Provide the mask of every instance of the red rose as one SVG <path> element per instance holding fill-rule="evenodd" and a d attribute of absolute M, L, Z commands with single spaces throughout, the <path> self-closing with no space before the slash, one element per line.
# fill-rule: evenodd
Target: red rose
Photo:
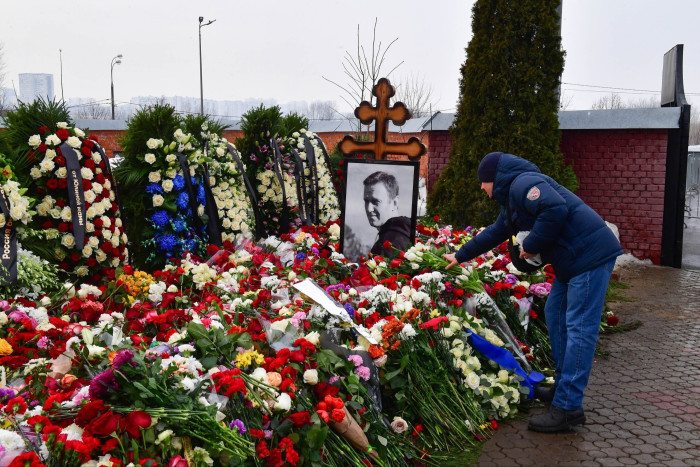
<path fill-rule="evenodd" d="M 93 434 L 100 436 L 108 436 L 117 430 L 119 423 L 119 419 L 112 411 L 108 411 L 98 417 L 94 419 L 90 422 L 89 427 Z"/>
<path fill-rule="evenodd" d="M 72 253 L 70 256 L 71 261 L 75 262 L 73 263 L 80 261 L 80 255 L 79 255 L 76 253 Z"/>
<path fill-rule="evenodd" d="M 41 126 L 39 129 L 39 133 L 43 136 L 48 133 L 50 133 L 50 128 L 46 126 Z"/>
<path fill-rule="evenodd" d="M 133 412 L 132 412 L 127 416 L 126 423 L 126 431 L 131 438 L 138 439 L 141 437 L 141 428 L 146 429 L 150 427 L 152 422 L 151 416 L 147 413 L 143 411 L 138 410 Z"/>
<path fill-rule="evenodd" d="M 42 229 L 49 229 L 53 228 L 53 223 L 51 220 L 47 220 L 42 223 Z"/>
<path fill-rule="evenodd" d="M 56 156 L 54 160 L 55 163 L 62 167 L 65 166 L 66 162 L 65 158 L 62 156 Z"/>
<path fill-rule="evenodd" d="M 55 205 L 61 208 L 66 207 L 67 203 L 65 199 L 57 199 Z"/>
<path fill-rule="evenodd" d="M 83 179 L 82 182 L 83 186 L 83 190 L 87 191 L 92 189 L 92 181 L 85 179 Z"/>
<path fill-rule="evenodd" d="M 46 183 L 47 188 L 54 190 L 58 188 L 59 184 L 59 180 L 55 179 L 48 179 Z"/>
<path fill-rule="evenodd" d="M 113 246 L 108 242 L 104 242 L 100 247 L 100 248 L 103 252 L 107 254 L 112 252 L 113 248 Z"/>
<path fill-rule="evenodd" d="M 67 140 L 70 136 L 70 134 L 68 130 L 66 129 L 59 129 L 58 131 L 57 129 L 56 136 L 57 136 L 63 141 Z"/>
<path fill-rule="evenodd" d="M 101 400 L 95 400 L 97 401 L 90 402 L 81 407 L 75 420 L 75 422 L 78 426 L 83 427 L 87 426 L 90 422 L 92 420 L 98 416 L 110 410 Z"/>
<path fill-rule="evenodd" d="M 39 150 L 37 151 L 44 153 L 46 152 L 48 148 L 45 143 L 42 142 L 37 149 Z"/>
<path fill-rule="evenodd" d="M 83 144 L 80 150 L 81 154 L 86 157 L 91 157 L 92 155 L 92 153 L 89 147 L 83 141 Z M 93 165 L 94 167 L 94 163 L 93 161 Z"/>
<path fill-rule="evenodd" d="M 383 242 L 383 245 L 382 245 L 385 250 L 391 249 L 392 245 L 392 243 L 388 240 L 387 240 Z"/>
<path fill-rule="evenodd" d="M 88 147 L 86 148 L 93 149 L 94 147 L 94 142 L 90 140 L 95 140 L 96 142 L 96 138 L 94 136 L 90 136 L 89 139 L 84 139 L 82 142 L 83 147 Z"/>
<path fill-rule="evenodd" d="M 67 179 L 63 178 L 58 180 L 58 188 L 61 189 L 66 189 L 67 187 Z"/>
<path fill-rule="evenodd" d="M 60 222 L 58 226 L 58 230 L 61 232 L 67 232 L 69 228 L 69 224 L 64 222 Z M 51 226 L 47 227 L 44 228 L 51 228 Z M 48 221 L 46 222 L 50 223 L 50 221 Z"/>
<path fill-rule="evenodd" d="M 617 326 L 619 322 L 619 318 L 613 315 L 608 317 L 607 316 L 606 322 L 608 326 Z"/>
<path fill-rule="evenodd" d="M 98 137 L 94 135 L 91 135 L 89 136 L 90 140 L 91 140 L 97 143 L 99 143 L 99 141 Z"/>
<path fill-rule="evenodd" d="M 89 257 L 86 263 L 90 268 L 91 268 L 97 265 L 97 260 L 93 257 Z"/>
<path fill-rule="evenodd" d="M 95 218 L 93 221 L 95 228 L 100 229 L 103 227 L 103 222 L 101 218 Z M 131 274 L 133 273 L 128 273 Z"/>

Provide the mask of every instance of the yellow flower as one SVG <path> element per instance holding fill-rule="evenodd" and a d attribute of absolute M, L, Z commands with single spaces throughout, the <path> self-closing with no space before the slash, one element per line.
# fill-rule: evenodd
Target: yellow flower
<path fill-rule="evenodd" d="M 12 354 L 13 350 L 12 346 L 4 339 L 0 338 L 0 356 L 6 356 Z"/>

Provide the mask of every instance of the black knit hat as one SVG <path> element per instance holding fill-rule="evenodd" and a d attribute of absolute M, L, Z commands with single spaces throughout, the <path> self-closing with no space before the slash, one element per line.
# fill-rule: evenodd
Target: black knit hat
<path fill-rule="evenodd" d="M 479 166 L 478 171 L 478 177 L 481 182 L 494 182 L 498 163 L 503 152 L 493 152 L 486 155 L 482 160 Z"/>

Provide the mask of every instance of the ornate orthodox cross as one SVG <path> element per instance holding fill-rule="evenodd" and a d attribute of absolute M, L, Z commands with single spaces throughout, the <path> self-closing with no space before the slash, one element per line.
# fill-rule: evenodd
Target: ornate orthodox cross
<path fill-rule="evenodd" d="M 426 147 L 415 137 L 411 137 L 407 143 L 386 142 L 389 120 L 398 126 L 402 126 L 410 117 L 410 113 L 404 104 L 400 102 L 395 103 L 393 107 L 389 107 L 391 97 L 395 96 L 395 91 L 387 78 L 381 78 L 374 87 L 372 92 L 377 98 L 377 107 L 372 107 L 370 103 L 366 101 L 361 102 L 360 106 L 355 109 L 354 115 L 365 125 L 369 125 L 375 119 L 375 140 L 371 142 L 357 142 L 351 135 L 346 135 L 341 142 L 339 147 L 341 152 L 345 155 L 362 152 L 372 152 L 377 160 L 386 159 L 386 154 L 397 154 L 406 155 L 412 160 L 420 158 L 426 151 Z"/>

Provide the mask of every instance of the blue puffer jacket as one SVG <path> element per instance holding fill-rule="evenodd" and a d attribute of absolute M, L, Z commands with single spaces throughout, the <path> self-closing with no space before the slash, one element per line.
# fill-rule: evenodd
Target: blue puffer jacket
<path fill-rule="evenodd" d="M 600 216 L 574 194 L 543 173 L 533 163 L 510 154 L 501 154 L 497 167 L 493 190 L 493 198 L 501 204 L 501 211 L 496 221 L 462 247 L 455 256 L 459 262 L 464 262 L 488 251 L 508 239 L 509 233 L 506 208 L 506 201 L 510 202 L 515 232 L 531 231 L 523 243 L 523 249 L 529 253 L 540 254 L 544 262 L 551 264 L 559 280 L 566 283 L 573 277 L 610 261 L 623 253 L 619 242 Z"/>

